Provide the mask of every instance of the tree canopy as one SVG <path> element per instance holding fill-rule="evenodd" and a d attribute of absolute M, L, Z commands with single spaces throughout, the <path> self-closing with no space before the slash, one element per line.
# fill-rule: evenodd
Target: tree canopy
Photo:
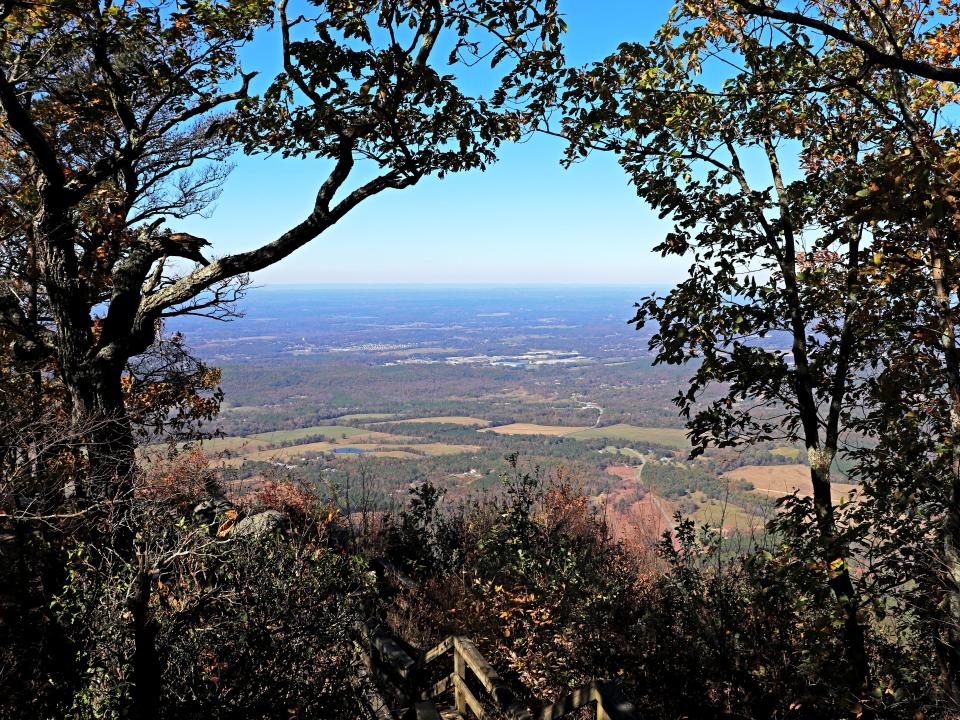
<path fill-rule="evenodd" d="M 246 285 L 246 274 L 278 261 L 314 239 L 369 197 L 415 185 L 422 177 L 482 168 L 494 160 L 498 146 L 522 133 L 516 108 L 465 93 L 454 75 L 441 73 L 438 52 L 450 63 L 503 62 L 505 86 L 530 56 L 557 57 L 561 21 L 550 0 L 425 2 L 313 2 L 288 15 L 287 3 L 251 2 L 4 4 L 0 65 L 0 106 L 3 110 L 7 289 L 2 298 L 2 315 L 16 358 L 54 368 L 68 395 L 74 422 L 98 427 L 89 447 L 95 495 L 122 493 L 131 467 L 130 427 L 122 396 L 122 377 L 133 369 L 128 362 L 153 347 L 164 319 L 188 313 L 227 318 Z M 331 168 L 318 184 L 313 208 L 278 238 L 265 239 L 256 250 L 208 259 L 207 240 L 176 231 L 170 224 L 207 208 L 216 197 L 230 167 L 225 161 L 238 146 L 246 151 L 329 159 Z M 255 71 L 244 72 L 238 51 L 257 32 L 273 24 L 281 34 L 283 70 L 260 97 L 249 94 Z M 378 170 L 372 179 L 359 180 L 366 162 Z"/>

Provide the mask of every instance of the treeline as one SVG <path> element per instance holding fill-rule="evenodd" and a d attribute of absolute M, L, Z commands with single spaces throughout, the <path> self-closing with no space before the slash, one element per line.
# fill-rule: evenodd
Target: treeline
<path fill-rule="evenodd" d="M 525 422 L 550 425 L 589 426 L 596 420 L 596 410 L 584 410 L 570 396 L 575 393 L 604 407 L 604 423 L 622 422 L 655 427 L 681 427 L 671 402 L 676 387 L 686 372 L 663 373 L 639 362 L 613 366 L 595 365 L 575 370 L 544 367 L 533 371 L 512 369 L 438 365 L 410 366 L 354 365 L 325 358 L 292 358 L 289 365 L 255 363 L 223 366 L 223 387 L 234 407 L 219 418 L 216 425 L 227 434 L 241 435 L 322 424 L 341 415 L 372 412 L 395 413 L 401 418 L 469 415 L 499 424 Z"/>

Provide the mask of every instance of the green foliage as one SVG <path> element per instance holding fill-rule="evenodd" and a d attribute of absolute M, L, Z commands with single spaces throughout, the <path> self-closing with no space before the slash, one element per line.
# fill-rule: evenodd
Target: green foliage
<path fill-rule="evenodd" d="M 393 553 L 398 562 L 417 553 L 417 547 L 441 536 L 447 540 L 435 548 L 445 560 L 446 570 L 416 577 L 426 580 L 430 588 L 417 616 L 409 619 L 408 634 L 432 640 L 450 631 L 463 632 L 477 640 L 485 654 L 500 669 L 508 669 L 517 682 L 543 695 L 617 671 L 614 665 L 625 658 L 603 649 L 630 608 L 626 555 L 614 545 L 602 541 L 602 526 L 587 508 L 585 500 L 567 485 L 545 487 L 537 472 L 523 472 L 512 458 L 513 468 L 501 477 L 505 492 L 501 501 L 461 507 L 452 513 L 433 514 L 442 533 L 427 528 L 425 537 L 407 536 L 405 544 L 394 544 Z M 400 527 L 410 526 L 409 513 L 423 518 L 418 505 L 400 515 Z"/>
<path fill-rule="evenodd" d="M 371 576 L 364 563 L 327 546 L 323 538 L 308 530 L 288 535 L 282 532 L 236 537 L 228 532 L 232 515 L 220 516 L 210 528 L 162 503 L 144 510 L 136 562 L 124 562 L 100 554 L 94 546 L 80 547 L 70 553 L 68 581 L 53 606 L 76 652 L 75 665 L 78 683 L 60 717 L 126 718 L 136 706 L 134 679 L 143 669 L 142 659 L 149 656 L 158 675 L 157 718 L 286 718 L 293 714 L 309 717 L 356 718 L 366 713 L 355 643 L 372 601 Z"/>
<path fill-rule="evenodd" d="M 442 74 L 428 60 L 440 36 L 447 37 L 450 65 L 488 60 L 494 67 L 509 57 L 514 65 L 527 63 L 526 55 L 559 57 L 560 23 L 553 0 L 458 0 L 446 3 L 364 0 L 357 2 L 312 0 L 316 14 L 300 23 L 313 29 L 308 36 L 292 37 L 284 15 L 285 70 L 260 98 L 241 103 L 241 117 L 230 127 L 247 152 L 267 152 L 297 157 L 329 157 L 340 161 L 350 152 L 367 159 L 388 173 L 383 179 L 391 186 L 415 182 L 423 176 L 484 168 L 495 160 L 497 147 L 504 141 L 517 138 L 524 131 L 515 114 L 483 98 L 466 95 L 453 74 Z M 503 87 L 509 86 L 515 69 L 506 74 Z"/>
<path fill-rule="evenodd" d="M 532 691 L 536 699 L 552 698 L 589 679 L 614 676 L 646 717 L 731 717 L 842 717 L 855 700 L 845 690 L 843 646 L 835 632 L 844 615 L 821 580 L 822 568 L 805 560 L 806 548 L 774 542 L 747 555 L 731 557 L 723 549 L 719 531 L 678 517 L 675 537 L 667 536 L 659 546 L 657 563 L 611 540 L 600 517 L 590 509 L 585 497 L 568 484 L 544 484 L 536 474 L 516 467 L 502 478 L 506 491 L 502 502 L 438 509 L 436 489 L 414 489 L 415 503 L 398 518 L 406 534 L 391 548 L 397 563 L 415 555 L 424 544 L 446 561 L 430 566 L 406 566 L 422 584 L 412 610 L 398 611 L 407 639 L 424 646 L 452 632 L 468 633 L 498 670 Z M 901 718 L 927 706 L 929 659 L 904 624 L 899 635 L 878 621 L 872 624 L 871 646 L 878 672 L 872 708 L 878 717 Z"/>
<path fill-rule="evenodd" d="M 387 549 L 403 568 L 418 575 L 427 577 L 451 571 L 459 562 L 458 541 L 454 527 L 439 510 L 439 503 L 445 492 L 427 481 L 410 489 L 410 505 L 401 513 L 399 524 L 388 528 Z"/>
<path fill-rule="evenodd" d="M 722 480 L 714 474 L 695 464 L 681 464 L 677 463 L 648 461 L 643 467 L 643 478 L 646 483 L 668 498 L 676 499 L 698 491 L 705 493 L 709 498 L 721 499 L 729 495 L 731 490 L 730 483 Z"/>

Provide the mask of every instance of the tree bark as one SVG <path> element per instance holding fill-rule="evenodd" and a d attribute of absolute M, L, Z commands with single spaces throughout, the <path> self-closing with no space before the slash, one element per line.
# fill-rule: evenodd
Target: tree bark
<path fill-rule="evenodd" d="M 769 234 L 769 242 L 778 258 L 789 305 L 789 319 L 795 368 L 794 390 L 811 472 L 814 508 L 821 560 L 825 565 L 828 583 L 844 615 L 843 645 L 848 668 L 848 682 L 851 692 L 859 696 L 865 689 L 869 675 L 864 630 L 859 617 L 859 604 L 847 563 L 847 549 L 838 541 L 832 497 L 830 469 L 838 448 L 840 415 L 848 384 L 849 360 L 853 341 L 851 315 L 856 306 L 857 274 L 859 270 L 859 240 L 851 235 L 848 265 L 845 323 L 837 358 L 837 366 L 830 390 L 831 400 L 823 443 L 821 439 L 820 419 L 807 343 L 807 329 L 796 271 L 797 261 L 797 245 L 789 199 L 772 135 L 768 134 L 763 139 L 777 197 L 783 236 L 782 251 L 775 235 Z"/>
<path fill-rule="evenodd" d="M 960 707 L 960 472 L 958 466 L 959 459 L 955 457 L 952 469 L 950 496 L 944 520 L 944 557 L 947 598 L 947 612 L 937 644 L 937 649 L 942 675 L 942 684 L 945 695 L 954 708 Z M 955 434 L 960 437 L 960 427 L 956 427 Z M 955 423 L 960 419 L 955 408 Z"/>
<path fill-rule="evenodd" d="M 129 605 L 133 619 L 134 650 L 133 663 L 133 686 L 132 695 L 134 715 L 138 720 L 154 720 L 159 717 L 162 684 L 161 679 L 161 665 L 156 644 L 156 627 L 149 610 L 153 579 L 150 569 L 141 565 L 134 583 Z"/>
<path fill-rule="evenodd" d="M 135 446 L 130 421 L 125 408 L 119 369 L 94 363 L 86 363 L 76 367 L 64 368 L 63 379 L 71 401 L 73 425 L 86 455 L 88 488 L 85 489 L 91 497 L 110 501 L 121 502 L 129 500 L 133 485 L 134 456 Z"/>
<path fill-rule="evenodd" d="M 851 688 L 859 692 L 864 689 L 869 672 L 869 666 L 865 648 L 866 643 L 864 629 L 860 621 L 856 590 L 849 572 L 846 549 L 837 541 L 833 502 L 832 503 L 830 469 L 835 453 L 833 449 L 821 450 L 812 447 L 808 452 L 813 490 L 814 511 L 820 537 L 821 559 L 825 565 L 829 585 L 843 612 L 844 622 L 843 636 L 846 659 L 850 669 Z"/>
<path fill-rule="evenodd" d="M 960 359 L 958 353 L 956 332 L 947 280 L 948 262 L 936 254 L 933 260 L 932 277 L 940 315 L 944 361 L 951 398 L 951 432 L 953 441 L 948 494 L 943 522 L 943 572 L 946 597 L 946 611 L 942 620 L 942 628 L 936 639 L 937 656 L 942 675 L 941 684 L 945 696 L 954 707 L 960 707 L 960 443 Z"/>
<path fill-rule="evenodd" d="M 111 532 L 113 550 L 122 558 L 132 559 L 136 532 L 132 510 L 135 471 L 135 443 L 130 420 L 124 404 L 121 379 L 122 374 L 119 368 L 97 364 L 85 364 L 78 367 L 64 367 L 63 380 L 71 400 L 74 441 L 78 443 L 86 463 L 85 472 L 77 474 L 75 481 L 81 501 L 88 503 L 100 503 Z"/>

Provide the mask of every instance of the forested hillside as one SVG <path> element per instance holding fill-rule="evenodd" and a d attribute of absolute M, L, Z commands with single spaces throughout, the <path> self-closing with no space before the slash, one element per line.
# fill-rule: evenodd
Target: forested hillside
<path fill-rule="evenodd" d="M 960 718 L 960 159 L 960 4 L 954 0 L 708 0 L 649 7 L 650 29 L 617 23 L 618 43 L 587 56 L 570 48 L 567 0 L 5 0 L 0 13 L 0 718 L 649 718 Z M 549 140 L 562 167 L 613 160 L 624 186 L 665 224 L 651 261 L 685 269 L 680 282 L 645 288 L 338 289 L 259 292 L 252 278 L 363 215 L 390 211 L 382 202 L 480 173 L 533 139 Z M 285 164 L 290 193 L 309 184 L 310 204 L 273 236 L 260 236 L 266 205 L 230 221 L 247 245 L 214 242 L 184 231 L 199 216 L 214 215 L 235 163 L 251 158 Z M 602 208 L 583 252 L 604 252 Z M 463 227 L 496 210 L 463 206 L 457 221 Z"/>

